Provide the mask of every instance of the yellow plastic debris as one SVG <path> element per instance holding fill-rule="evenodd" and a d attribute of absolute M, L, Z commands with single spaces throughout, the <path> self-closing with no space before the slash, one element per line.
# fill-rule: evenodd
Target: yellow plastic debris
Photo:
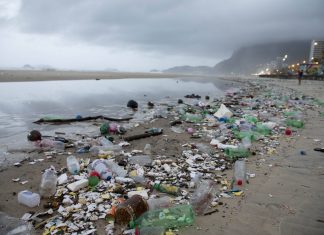
<path fill-rule="evenodd" d="M 238 191 L 240 192 L 234 192 L 233 194 L 236 196 L 240 196 L 245 192 L 241 191 Z"/>

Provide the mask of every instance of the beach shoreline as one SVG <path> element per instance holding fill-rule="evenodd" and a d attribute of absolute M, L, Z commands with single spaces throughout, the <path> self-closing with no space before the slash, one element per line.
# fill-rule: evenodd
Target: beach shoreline
<path fill-rule="evenodd" d="M 323 146 L 324 134 L 323 118 L 318 114 L 323 111 L 323 107 L 307 110 L 305 130 L 300 130 L 291 138 L 279 137 L 280 146 L 276 149 L 277 153 L 269 156 L 253 156 L 247 160 L 248 168 L 251 173 L 256 173 L 256 177 L 252 179 L 244 196 L 225 199 L 222 199 L 223 204 L 217 207 L 219 212 L 211 215 L 198 217 L 194 226 L 181 230 L 179 234 L 195 234 L 200 231 L 204 234 L 232 234 L 236 233 L 245 234 L 287 234 L 298 231 L 304 235 L 303 231 L 319 234 L 324 231 L 323 224 L 316 222 L 316 218 L 322 219 L 321 209 L 323 209 L 323 187 L 323 153 L 313 151 L 313 148 Z M 0 182 L 3 186 L 0 195 L 0 210 L 10 215 L 19 218 L 27 211 L 43 211 L 44 202 L 35 209 L 25 207 L 17 203 L 17 192 L 26 189 L 37 192 L 39 185 L 42 171 L 50 165 L 54 165 L 59 169 L 65 166 L 65 157 L 57 156 L 47 160 L 42 153 L 26 154 L 31 159 L 44 159 L 33 165 L 27 164 L 28 160 L 20 168 L 10 167 L 0 172 Z M 277 87 L 296 90 L 318 99 L 324 99 L 324 83 L 320 81 L 303 81 L 300 87 L 295 80 L 284 81 L 276 79 L 250 78 L 241 79 L 235 78 L 227 81 L 237 83 L 246 84 L 250 82 L 258 82 L 273 89 Z M 157 145 L 152 150 L 156 155 L 165 148 L 167 154 L 179 154 L 181 144 L 192 141 L 187 134 L 178 135 L 170 131 L 166 131 L 167 138 L 174 144 L 171 145 L 162 138 L 154 139 L 153 137 L 136 141 L 131 148 L 143 149 L 147 142 Z M 152 123 L 143 123 L 129 134 L 141 134 L 145 129 L 158 126 L 167 129 L 171 120 L 165 119 L 159 119 Z M 81 79 L 119 79 L 121 75 L 94 76 L 90 78 L 93 74 L 81 76 Z M 26 75 L 20 75 L 8 80 L 23 81 L 28 81 L 32 73 Z M 11 181 L 17 177 L 29 181 L 25 186 Z M 61 77 L 61 81 L 70 78 L 80 79 L 78 73 L 73 73 L 73 75 Z M 37 81 L 51 80 L 60 76 L 57 74 Z M 223 173 L 230 178 L 233 171 L 229 170 Z M 307 156 L 300 156 L 301 149 L 307 152 Z M 128 77 L 136 78 L 133 74 L 124 75 L 123 79 Z M 165 78 L 165 74 L 159 74 L 156 78 Z M 98 234 L 103 234 L 103 231 L 98 231 Z M 43 73 L 36 73 L 41 77 Z M 143 73 L 137 75 L 142 78 Z M 319 139 L 320 143 L 313 140 Z M 86 155 L 81 158 L 90 157 Z M 182 76 L 169 78 L 178 78 Z"/>

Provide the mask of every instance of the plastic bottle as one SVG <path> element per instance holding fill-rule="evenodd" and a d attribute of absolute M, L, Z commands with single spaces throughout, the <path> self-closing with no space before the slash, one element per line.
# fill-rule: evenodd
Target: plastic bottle
<path fill-rule="evenodd" d="M 115 223 L 119 225 L 127 225 L 130 221 L 134 220 L 148 210 L 148 206 L 146 200 L 142 197 L 139 195 L 133 195 L 133 196 L 129 198 L 125 201 L 117 206 L 115 214 Z"/>
<path fill-rule="evenodd" d="M 99 140 L 100 144 L 103 146 L 113 146 L 113 143 L 104 137 L 100 137 Z"/>
<path fill-rule="evenodd" d="M 120 152 L 122 149 L 122 147 L 118 145 L 110 145 L 108 146 L 92 146 L 89 150 L 92 156 L 98 156 L 101 151 L 105 151 Z"/>
<path fill-rule="evenodd" d="M 107 166 L 113 174 L 114 174 L 119 177 L 125 177 L 127 174 L 127 172 L 124 168 L 120 166 L 112 160 L 106 160 L 105 162 Z"/>
<path fill-rule="evenodd" d="M 161 226 L 165 228 L 172 228 L 176 227 L 177 228 L 193 224 L 195 217 L 193 209 L 191 205 L 180 205 L 165 209 L 150 210 L 146 212 L 137 219 L 130 223 L 130 227 L 134 228 L 137 227 L 141 228 L 144 227 L 157 227 Z"/>
<path fill-rule="evenodd" d="M 78 174 L 80 170 L 80 166 L 79 162 L 76 158 L 76 157 L 72 155 L 68 157 L 67 158 L 67 167 L 70 173 L 74 175 Z"/>
<path fill-rule="evenodd" d="M 242 160 L 237 160 L 234 165 L 234 177 L 233 188 L 235 189 L 239 189 L 243 187 L 244 187 L 246 180 L 246 167 L 245 162 L 242 158 Z"/>
<path fill-rule="evenodd" d="M 171 205 L 171 201 L 170 197 L 164 196 L 166 197 L 156 198 L 149 199 L 148 198 L 147 203 L 149 207 L 149 210 L 152 210 L 164 208 L 169 208 Z"/>
<path fill-rule="evenodd" d="M 43 197 L 49 197 L 53 196 L 56 192 L 57 176 L 54 168 L 52 167 L 48 169 L 47 169 L 42 176 L 42 178 L 40 186 L 40 195 Z"/>
<path fill-rule="evenodd" d="M 267 135 L 271 134 L 271 129 L 267 128 L 266 126 L 261 123 L 257 123 L 256 128 L 256 132 L 260 133 L 261 134 L 266 136 Z"/>
<path fill-rule="evenodd" d="M 288 119 L 286 121 L 286 125 L 289 126 L 299 128 L 303 128 L 304 126 L 304 122 L 300 120 L 296 120 Z"/>
<path fill-rule="evenodd" d="M 248 149 L 242 148 L 226 148 L 225 151 L 225 153 L 228 157 L 233 158 L 242 158 L 249 157 L 250 155 L 250 153 Z"/>
<path fill-rule="evenodd" d="M 107 165 L 104 160 L 98 159 L 91 164 L 91 168 L 100 174 L 100 178 L 106 180 L 110 180 L 112 177 L 112 173 L 109 169 Z"/>
<path fill-rule="evenodd" d="M 213 181 L 209 180 L 203 180 L 198 186 L 191 198 L 190 203 L 193 207 L 197 215 L 203 215 L 211 202 L 213 200 L 215 192 L 215 186 Z"/>
<path fill-rule="evenodd" d="M 242 148 L 249 149 L 251 146 L 251 138 L 248 136 L 247 136 L 242 139 L 242 143 L 241 144 Z"/>
<path fill-rule="evenodd" d="M 40 195 L 36 193 L 31 192 L 26 190 L 25 190 L 18 193 L 18 202 L 21 204 L 25 205 L 29 207 L 35 207 L 39 205 L 40 203 Z"/>
<path fill-rule="evenodd" d="M 65 144 L 61 141 L 53 141 L 53 149 L 57 151 L 58 152 L 63 152 L 65 149 Z"/>
<path fill-rule="evenodd" d="M 27 222 L 20 219 L 11 217 L 2 212 L 0 212 L 0 234 L 7 235 L 34 235 L 35 233 L 35 231 L 32 224 Z"/>
<path fill-rule="evenodd" d="M 166 193 L 177 196 L 181 195 L 181 192 L 179 187 L 171 185 L 165 184 L 161 184 L 155 183 L 153 186 L 153 188 L 161 192 Z"/>
<path fill-rule="evenodd" d="M 152 148 L 150 144 L 146 144 L 144 148 L 143 154 L 144 153 L 146 155 L 151 155 L 151 150 Z"/>

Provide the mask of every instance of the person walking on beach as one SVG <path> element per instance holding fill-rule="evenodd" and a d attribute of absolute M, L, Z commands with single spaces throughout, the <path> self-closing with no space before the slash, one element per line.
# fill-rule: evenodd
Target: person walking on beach
<path fill-rule="evenodd" d="M 301 85 L 301 80 L 303 76 L 303 70 L 298 70 L 298 85 Z"/>

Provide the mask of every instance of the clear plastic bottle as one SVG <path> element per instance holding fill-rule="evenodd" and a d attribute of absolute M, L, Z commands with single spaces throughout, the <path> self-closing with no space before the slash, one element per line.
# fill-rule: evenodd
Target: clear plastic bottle
<path fill-rule="evenodd" d="M 191 198 L 190 203 L 193 207 L 197 215 L 203 215 L 211 202 L 213 200 L 215 192 L 215 186 L 213 181 L 209 180 L 204 180 L 199 184 L 198 185 L 196 190 L 194 193 Z"/>
<path fill-rule="evenodd" d="M 56 192 L 57 176 L 54 167 L 50 167 L 52 168 L 47 169 L 42 176 L 42 178 L 40 186 L 40 195 L 43 197 L 49 197 L 53 196 Z"/>
<path fill-rule="evenodd" d="M 241 160 L 237 160 L 234 165 L 234 174 L 233 189 L 241 189 L 245 186 L 246 180 L 246 165 L 244 160 L 242 158 Z"/>
<path fill-rule="evenodd" d="M 57 151 L 58 152 L 63 152 L 65 149 L 65 144 L 63 142 L 59 141 L 53 141 L 53 149 Z"/>
<path fill-rule="evenodd" d="M 120 177 L 125 177 L 127 173 L 127 172 L 124 168 L 120 166 L 112 160 L 106 160 L 105 162 L 108 167 L 112 172 L 113 173 L 117 176 Z"/>
<path fill-rule="evenodd" d="M 166 197 L 156 198 L 149 199 L 148 198 L 147 203 L 149 207 L 149 211 L 150 210 L 165 208 L 169 208 L 171 205 L 171 201 L 170 197 L 164 196 Z"/>
<path fill-rule="evenodd" d="M 146 155 L 151 155 L 151 152 L 152 148 L 150 144 L 146 144 L 144 148 L 143 154 L 144 153 Z"/>
<path fill-rule="evenodd" d="M 20 219 L 14 218 L 9 216 L 2 212 L 0 212 L 0 225 L 1 223 L 0 230 L 0 234 L 11 235 L 34 235 L 35 233 L 35 231 L 32 224 L 27 222 Z"/>
<path fill-rule="evenodd" d="M 112 173 L 110 169 L 108 167 L 104 160 L 100 159 L 96 159 L 91 165 L 91 168 L 100 174 L 100 178 L 106 180 L 110 180 L 112 177 Z"/>
<path fill-rule="evenodd" d="M 79 173 L 80 169 L 80 165 L 79 162 L 75 156 L 71 155 L 72 156 L 67 157 L 67 167 L 70 173 L 74 175 Z"/>
<path fill-rule="evenodd" d="M 27 190 L 25 190 L 18 193 L 18 202 L 21 204 L 25 205 L 29 207 L 35 207 L 39 205 L 40 203 L 40 195 L 36 193 L 31 192 Z"/>

